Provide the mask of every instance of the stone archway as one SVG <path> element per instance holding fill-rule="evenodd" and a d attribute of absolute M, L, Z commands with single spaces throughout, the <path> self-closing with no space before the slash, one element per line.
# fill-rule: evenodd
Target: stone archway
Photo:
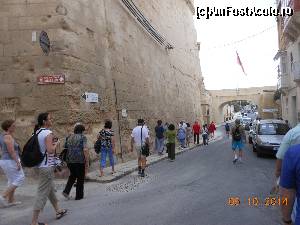
<path fill-rule="evenodd" d="M 262 87 L 244 88 L 236 90 L 236 89 L 217 90 L 213 90 L 209 91 L 210 94 L 212 98 L 212 111 L 211 115 L 212 121 L 215 121 L 217 123 L 222 123 L 224 120 L 222 111 L 224 106 L 230 102 L 237 101 L 246 101 L 251 102 L 259 107 L 259 114 L 263 113 L 261 111 L 266 105 L 268 108 L 272 107 L 276 107 L 278 106 L 274 103 L 266 102 L 264 97 L 267 93 L 271 92 L 275 92 L 276 88 L 277 87 L 270 86 L 272 87 Z"/>
<path fill-rule="evenodd" d="M 251 100 L 251 101 L 244 99 L 238 99 L 236 100 L 224 102 L 219 106 L 216 112 L 216 113 L 221 116 L 218 117 L 223 118 L 222 122 L 224 122 L 228 120 L 233 119 L 234 115 L 233 103 L 235 102 L 246 101 L 254 105 L 258 106 L 258 103 Z M 230 106 L 226 109 L 225 105 Z M 230 110 L 229 112 L 229 108 L 231 108 Z"/>

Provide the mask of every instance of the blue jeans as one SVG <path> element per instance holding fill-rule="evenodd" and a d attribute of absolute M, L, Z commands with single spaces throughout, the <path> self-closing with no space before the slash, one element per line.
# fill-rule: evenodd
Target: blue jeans
<path fill-rule="evenodd" d="M 106 164 L 106 158 L 107 154 L 109 155 L 110 165 L 110 166 L 114 166 L 114 160 L 113 155 L 112 148 L 103 147 L 102 145 L 101 152 L 101 159 L 100 164 L 101 168 L 105 168 Z"/>
<path fill-rule="evenodd" d="M 181 145 L 181 147 L 185 147 L 185 139 L 179 139 L 179 141 Z"/>
<path fill-rule="evenodd" d="M 158 153 L 162 153 L 164 148 L 164 138 L 159 139 L 159 138 L 156 137 L 155 140 L 155 149 Z"/>
<path fill-rule="evenodd" d="M 297 214 L 297 206 L 298 208 L 297 203 L 297 199 L 295 199 L 293 208 L 291 216 L 292 221 L 295 223 L 296 218 Z"/>

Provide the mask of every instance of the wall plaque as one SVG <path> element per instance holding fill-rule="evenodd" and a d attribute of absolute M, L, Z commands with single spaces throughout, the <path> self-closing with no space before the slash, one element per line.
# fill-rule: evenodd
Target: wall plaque
<path fill-rule="evenodd" d="M 126 109 L 122 109 L 122 113 L 121 111 L 122 117 L 126 118 L 128 115 L 127 114 L 127 110 Z"/>
<path fill-rule="evenodd" d="M 65 82 L 65 75 L 63 74 L 58 74 L 56 75 L 43 75 L 38 77 L 37 79 L 37 83 L 41 85 L 50 84 L 64 84 Z"/>
<path fill-rule="evenodd" d="M 94 93 L 86 92 L 80 96 L 83 98 L 84 98 L 87 103 L 97 103 L 99 102 L 99 98 L 97 93 Z"/>

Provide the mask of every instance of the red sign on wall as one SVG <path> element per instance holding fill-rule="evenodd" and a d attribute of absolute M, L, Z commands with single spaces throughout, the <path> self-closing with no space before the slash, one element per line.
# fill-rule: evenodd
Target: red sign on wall
<path fill-rule="evenodd" d="M 37 79 L 37 83 L 42 85 L 47 84 L 64 84 L 65 82 L 65 76 L 64 74 L 60 74 L 58 75 L 43 75 L 38 77 Z"/>

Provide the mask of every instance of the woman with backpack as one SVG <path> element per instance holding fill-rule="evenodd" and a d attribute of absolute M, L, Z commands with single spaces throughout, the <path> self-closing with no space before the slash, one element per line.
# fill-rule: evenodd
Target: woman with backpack
<path fill-rule="evenodd" d="M 114 133 L 112 129 L 112 123 L 110 120 L 106 120 L 108 121 L 105 121 L 104 129 L 101 130 L 98 135 L 98 140 L 100 137 L 101 143 L 101 149 L 100 156 L 101 154 L 100 165 L 100 177 L 104 176 L 104 172 L 103 171 L 106 165 L 106 161 L 107 155 L 109 156 L 110 164 L 112 168 L 112 174 L 116 173 L 115 172 L 114 167 L 114 156 L 115 142 Z"/>
<path fill-rule="evenodd" d="M 84 182 L 86 166 L 89 162 L 89 154 L 87 146 L 87 139 L 83 132 L 85 131 L 85 127 L 81 124 L 77 124 L 74 129 L 74 133 L 66 138 L 65 146 L 66 152 L 67 150 L 66 159 L 67 165 L 70 171 L 70 175 L 67 182 L 65 189 L 62 193 L 65 198 L 69 199 L 69 194 L 76 180 L 77 181 L 76 186 L 76 193 L 75 200 L 83 199 L 84 195 Z"/>
<path fill-rule="evenodd" d="M 14 194 L 16 189 L 23 184 L 25 178 L 23 170 L 21 165 L 19 156 L 20 152 L 20 148 L 13 136 L 16 128 L 14 120 L 7 120 L 2 123 L 1 127 L 4 131 L 4 133 L 0 135 L 0 149 L 2 149 L 2 156 L 0 162 L 0 166 L 5 174 L 7 178 L 8 182 L 8 187 L 5 191 L 2 196 L 0 194 L 0 207 L 6 207 L 21 204 L 21 202 L 15 201 Z"/>
<path fill-rule="evenodd" d="M 52 116 L 48 113 L 42 113 L 38 115 L 37 122 L 38 122 L 34 129 L 34 133 L 37 134 L 40 151 L 44 156 L 42 161 L 37 167 L 39 174 L 39 182 L 37 194 L 33 209 L 33 214 L 32 221 L 31 225 L 45 225 L 47 224 L 38 222 L 39 214 L 44 208 L 48 199 L 49 199 L 56 212 L 56 219 L 59 219 L 66 215 L 67 211 L 66 209 L 62 209 L 59 207 L 57 198 L 55 193 L 54 174 L 55 167 L 56 163 L 55 157 L 56 149 L 60 141 L 54 141 L 53 133 L 50 129 L 52 126 Z"/>

